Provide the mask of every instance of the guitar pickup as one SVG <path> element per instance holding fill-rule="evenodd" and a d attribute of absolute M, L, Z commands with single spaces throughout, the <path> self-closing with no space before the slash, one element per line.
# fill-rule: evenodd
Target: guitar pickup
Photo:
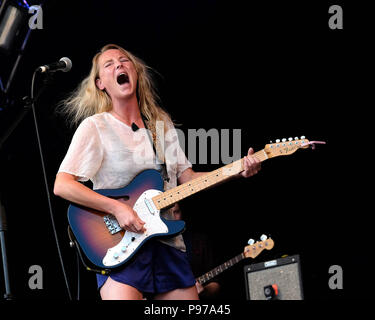
<path fill-rule="evenodd" d="M 155 210 L 149 199 L 145 198 L 144 201 L 150 213 L 153 215 L 155 214 Z"/>

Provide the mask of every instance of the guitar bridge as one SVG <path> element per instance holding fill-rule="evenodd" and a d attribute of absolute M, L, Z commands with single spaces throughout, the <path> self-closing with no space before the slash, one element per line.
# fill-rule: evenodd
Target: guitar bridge
<path fill-rule="evenodd" d="M 122 229 L 119 224 L 115 217 L 112 215 L 107 215 L 106 217 L 105 215 L 103 219 L 108 230 L 112 235 L 117 233 L 121 231 Z"/>

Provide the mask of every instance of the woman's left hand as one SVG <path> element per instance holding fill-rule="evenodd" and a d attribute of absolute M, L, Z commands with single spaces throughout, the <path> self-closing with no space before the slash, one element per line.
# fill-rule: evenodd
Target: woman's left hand
<path fill-rule="evenodd" d="M 248 155 L 245 157 L 244 158 L 244 171 L 243 171 L 239 174 L 243 177 L 247 178 L 252 176 L 259 172 L 261 168 L 261 164 L 260 160 L 253 156 L 252 156 L 254 153 L 254 151 L 251 147 L 248 151 Z"/>

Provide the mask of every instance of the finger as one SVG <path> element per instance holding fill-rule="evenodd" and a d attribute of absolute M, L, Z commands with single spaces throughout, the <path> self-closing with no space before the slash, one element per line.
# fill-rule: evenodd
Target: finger
<path fill-rule="evenodd" d="M 249 148 L 248 153 L 248 155 L 250 155 L 254 154 L 254 152 L 253 148 Z"/>
<path fill-rule="evenodd" d="M 248 158 L 251 164 L 254 164 L 256 162 L 256 158 L 252 156 L 248 156 Z"/>
<path fill-rule="evenodd" d="M 135 228 L 133 227 L 135 226 L 127 226 L 123 228 L 126 229 L 124 230 L 135 233 L 137 232 Z"/>
<path fill-rule="evenodd" d="M 137 233 L 140 228 L 140 227 L 137 226 L 137 221 L 132 219 L 130 219 L 132 220 L 128 222 L 124 229 L 131 232 Z"/>
<path fill-rule="evenodd" d="M 250 170 L 251 170 L 253 174 L 256 174 L 260 169 L 259 165 L 260 163 L 256 158 L 252 157 L 251 156 L 250 163 L 251 161 L 251 166 Z"/>
<path fill-rule="evenodd" d="M 249 159 L 246 158 L 245 163 L 245 173 L 244 173 L 246 177 L 248 177 L 252 175 L 252 169 L 251 164 L 249 160 Z"/>
<path fill-rule="evenodd" d="M 139 218 L 137 220 L 137 230 L 140 230 L 137 232 L 141 232 L 142 233 L 146 231 L 145 226 L 144 228 L 145 222 Z"/>
<path fill-rule="evenodd" d="M 137 233 L 144 233 L 146 230 L 144 226 L 145 223 L 143 221 L 142 223 L 138 223 L 134 225 L 135 228 Z"/>
<path fill-rule="evenodd" d="M 133 210 L 133 213 L 137 223 L 139 223 L 143 225 L 144 224 L 146 223 L 139 217 L 139 216 L 136 211 Z"/>
<path fill-rule="evenodd" d="M 250 169 L 251 165 L 251 163 L 248 157 L 245 157 L 245 162 L 244 160 L 245 167 L 245 171 L 248 171 Z"/>
<path fill-rule="evenodd" d="M 254 169 L 256 165 L 256 162 L 255 158 L 250 156 L 249 158 L 248 156 L 248 158 L 250 169 Z"/>

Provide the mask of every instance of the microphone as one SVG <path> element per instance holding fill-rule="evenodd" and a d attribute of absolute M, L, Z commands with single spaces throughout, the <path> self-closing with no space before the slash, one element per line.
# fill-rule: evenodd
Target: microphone
<path fill-rule="evenodd" d="M 65 57 L 62 58 L 58 61 L 60 62 L 55 62 L 47 65 L 41 66 L 37 68 L 37 71 L 41 73 L 50 72 L 54 72 L 58 71 L 69 72 L 72 67 L 72 62 L 69 58 Z"/>
<path fill-rule="evenodd" d="M 131 127 L 133 131 L 134 132 L 135 132 L 140 128 L 133 122 L 131 126 Z"/>

